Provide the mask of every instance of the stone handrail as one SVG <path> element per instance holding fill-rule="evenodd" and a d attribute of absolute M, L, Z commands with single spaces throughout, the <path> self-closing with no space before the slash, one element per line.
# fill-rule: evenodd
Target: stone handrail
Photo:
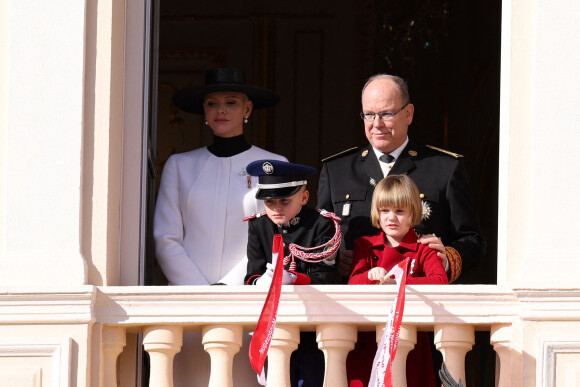
<path fill-rule="evenodd" d="M 140 376 L 136 369 L 135 349 L 141 346 L 139 337 L 152 362 L 149 377 L 150 384 L 157 387 L 172 386 L 173 358 L 181 350 L 183 332 L 197 331 L 203 347 L 210 356 L 212 373 L 210 385 L 230 386 L 232 381 L 230 360 L 237 351 L 236 363 L 241 359 L 239 334 L 243 331 L 245 339 L 255 327 L 267 290 L 249 286 L 133 287 L 110 287 L 57 285 L 51 286 L 0 286 L 0 324 L 9 335 L 2 338 L 1 354 L 51 353 L 53 377 L 65 381 L 77 375 L 80 385 L 102 386 L 135 385 L 135 375 Z M 487 331 L 500 362 L 495 365 L 498 386 L 555 385 L 555 355 L 576 348 L 575 339 L 570 336 L 580 318 L 580 288 L 508 288 L 492 285 L 456 285 L 446 286 L 422 285 L 407 287 L 406 304 L 398 351 L 393 371 L 398 386 L 404 385 L 404 357 L 415 344 L 417 331 L 433 331 L 436 346 L 444 355 L 446 364 L 455 378 L 462 378 L 464 371 L 463 359 L 473 342 L 472 331 Z M 283 286 L 278 321 L 268 357 L 268 379 L 278 386 L 288 386 L 288 358 L 298 344 L 301 331 L 316 331 L 318 344 L 326 356 L 326 386 L 342 386 L 346 383 L 344 373 L 344 358 L 354 343 L 357 331 L 373 331 L 380 335 L 396 290 L 394 285 L 376 286 L 317 285 L 313 286 Z M 537 336 L 539 326 L 552 328 L 550 332 Z M 24 327 L 16 336 L 10 327 Z"/>
<path fill-rule="evenodd" d="M 94 314 L 96 322 L 103 325 L 103 363 L 106 367 L 102 380 L 114 383 L 116 372 L 112 367 L 125 341 L 124 332 L 143 332 L 143 344 L 151 359 L 150 386 L 173 386 L 172 373 L 174 355 L 180 351 L 183 331 L 202 331 L 204 349 L 210 354 L 211 362 L 210 386 L 233 386 L 232 359 L 241 347 L 243 331 L 252 331 L 260 314 L 266 294 L 266 289 L 246 286 L 193 286 L 189 287 L 103 287 L 97 289 Z M 345 362 L 348 352 L 354 348 L 358 330 L 375 330 L 379 339 L 397 289 L 395 285 L 379 286 L 354 286 L 320 285 L 316 286 L 284 286 L 281 294 L 278 318 L 269 353 L 268 381 L 277 386 L 290 386 L 289 370 L 289 356 L 299 343 L 299 331 L 316 331 L 319 348 L 324 352 L 326 361 L 325 386 L 347 386 Z M 415 344 L 417 330 L 435 331 L 435 346 L 440 350 L 453 378 L 465 380 L 465 355 L 474 343 L 474 330 L 490 330 L 492 342 L 502 364 L 510 364 L 511 324 L 519 318 L 518 300 L 514 291 L 490 285 L 452 286 L 407 286 L 406 301 L 398 353 L 393 367 L 393 378 L 397 386 L 405 386 L 405 358 Z M 499 386 L 510 386 L 509 367 L 501 367 Z"/>

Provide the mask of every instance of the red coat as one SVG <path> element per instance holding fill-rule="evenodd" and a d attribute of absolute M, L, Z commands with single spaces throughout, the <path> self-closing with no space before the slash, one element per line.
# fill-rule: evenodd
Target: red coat
<path fill-rule="evenodd" d="M 379 266 L 389 270 L 407 257 L 411 258 L 410 268 L 407 277 L 407 284 L 448 284 L 448 279 L 441 260 L 437 255 L 437 251 L 417 242 L 417 235 L 412 228 L 397 247 L 393 248 L 386 244 L 383 230 L 373 236 L 363 236 L 355 240 L 353 257 L 353 269 L 348 284 L 375 284 L 376 282 L 368 279 L 368 271 L 373 268 Z"/>
<path fill-rule="evenodd" d="M 348 284 L 373 284 L 377 282 L 368 280 L 368 271 L 375 267 L 380 266 L 389 271 L 392 267 L 408 257 L 416 261 L 407 276 L 407 284 L 447 284 L 448 280 L 440 258 L 437 255 L 437 251 L 417 242 L 417 235 L 412 228 L 396 249 L 386 245 L 383 231 L 371 237 L 361 237 L 355 240 L 354 247 L 353 269 Z M 376 332 L 359 332 L 355 349 L 349 353 L 346 363 L 349 387 L 362 387 L 368 384 L 376 348 Z M 407 387 L 433 387 L 437 385 L 428 335 L 422 331 L 417 333 L 417 344 L 407 357 Z M 418 368 L 422 372 L 415 372 Z"/>

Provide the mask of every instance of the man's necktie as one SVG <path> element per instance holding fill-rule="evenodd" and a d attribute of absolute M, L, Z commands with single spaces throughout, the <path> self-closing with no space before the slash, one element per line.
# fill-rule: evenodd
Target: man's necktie
<path fill-rule="evenodd" d="M 388 154 L 384 154 L 380 156 L 379 160 L 386 163 L 390 163 L 393 162 L 394 158 L 392 155 Z"/>
<path fill-rule="evenodd" d="M 388 175 L 390 171 L 392 166 L 388 164 L 393 162 L 395 158 L 392 155 L 388 154 L 384 154 L 379 157 L 379 159 L 381 162 L 381 169 L 383 172 L 383 176 L 387 176 Z"/>

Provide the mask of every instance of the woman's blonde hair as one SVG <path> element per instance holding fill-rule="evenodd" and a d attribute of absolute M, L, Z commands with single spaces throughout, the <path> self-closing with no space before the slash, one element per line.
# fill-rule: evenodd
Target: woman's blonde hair
<path fill-rule="evenodd" d="M 419 224 L 422 218 L 422 205 L 419 191 L 415 183 L 406 175 L 390 175 L 381 180 L 375 188 L 372 199 L 371 214 L 371 221 L 374 227 L 380 228 L 380 210 L 387 207 L 404 208 L 409 210 L 411 214 L 411 226 L 413 227 Z"/>

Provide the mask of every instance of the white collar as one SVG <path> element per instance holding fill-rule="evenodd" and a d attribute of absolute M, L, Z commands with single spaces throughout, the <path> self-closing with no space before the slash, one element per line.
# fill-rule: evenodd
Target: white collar
<path fill-rule="evenodd" d="M 394 157 L 393 163 L 397 160 L 400 155 L 409 142 L 409 140 L 408 135 L 407 137 L 403 144 L 392 152 L 388 153 L 389 154 Z M 378 160 L 380 160 L 380 156 L 381 156 L 386 153 L 384 153 L 374 147 L 372 147 Z"/>

